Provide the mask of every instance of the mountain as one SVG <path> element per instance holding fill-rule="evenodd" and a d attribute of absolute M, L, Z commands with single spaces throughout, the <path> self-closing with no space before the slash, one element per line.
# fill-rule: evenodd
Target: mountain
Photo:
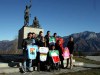
<path fill-rule="evenodd" d="M 89 55 L 93 54 L 92 55 L 95 53 L 98 54 L 99 53 L 100 55 L 100 33 L 91 32 L 89 31 L 84 31 L 86 32 L 75 33 L 68 36 L 63 37 L 63 38 L 65 42 L 64 41 L 64 46 L 66 46 L 67 45 L 69 36 L 73 36 L 75 44 L 74 52 L 75 51 L 76 52 L 80 52 L 81 54 L 85 53 Z M 21 51 L 17 49 L 18 40 L 16 39 L 15 39 L 11 41 L 7 40 L 0 41 L 0 51 L 3 50 L 1 51 L 6 51 L 13 50 L 10 52 L 14 51 L 13 52 L 17 51 L 15 52 L 19 51 Z"/>
<path fill-rule="evenodd" d="M 85 53 L 86 51 L 87 55 L 89 53 L 98 53 L 99 52 L 100 54 L 100 33 L 91 32 L 87 31 L 83 32 L 72 34 L 68 36 L 63 37 L 65 42 L 64 45 L 65 47 L 67 44 L 69 36 L 72 36 L 74 38 L 75 46 L 75 50 L 73 51 L 80 52 L 84 52 Z"/>
<path fill-rule="evenodd" d="M 17 48 L 18 44 L 18 40 L 16 39 L 15 39 L 11 41 L 7 40 L 0 41 L 0 54 L 18 54 L 22 52 L 22 50 L 18 50 Z"/>
<path fill-rule="evenodd" d="M 0 42 L 0 50 L 10 50 L 12 45 L 13 45 L 13 41 L 5 40 L 1 41 Z"/>
<path fill-rule="evenodd" d="M 18 41 L 19 40 L 15 39 L 11 41 L 7 40 L 4 40 L 0 41 L 0 50 L 10 50 L 15 49 L 16 51 L 17 47 Z"/>

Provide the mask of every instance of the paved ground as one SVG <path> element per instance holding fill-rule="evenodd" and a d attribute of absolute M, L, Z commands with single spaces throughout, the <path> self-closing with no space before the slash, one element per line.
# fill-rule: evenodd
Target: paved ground
<path fill-rule="evenodd" d="M 31 75 L 54 75 L 62 73 L 75 72 L 77 71 L 91 69 L 89 68 L 77 67 L 73 67 L 73 69 L 62 69 L 59 71 L 55 70 L 57 71 L 51 72 L 46 72 L 42 71 L 38 72 L 36 71 L 32 72 L 28 72 L 25 74 L 24 75 L 28 75 L 26 74 Z M 2 74 L 7 75 L 23 75 L 22 73 L 18 72 L 13 72 L 15 73 L 10 73 L 4 74 L 6 73 L 1 73 L 0 75 L 4 75 Z M 15 71 L 17 71 L 17 68 L 16 70 L 13 68 L 11 69 L 10 67 L 9 69 Z M 1 68 L 0 70 L 1 72 Z M 8 71 L 9 71 L 10 70 L 8 70 Z"/>
<path fill-rule="evenodd" d="M 35 71 L 31 73 L 29 73 L 29 72 L 25 74 L 27 75 L 27 74 L 31 75 L 35 74 L 33 75 L 37 74 L 35 75 L 45 75 L 43 74 L 52 75 L 62 73 L 74 72 L 82 70 L 85 70 L 93 68 L 100 68 L 100 65 L 92 64 L 88 64 L 80 62 L 76 62 L 74 65 L 73 69 L 72 70 L 70 69 L 61 69 L 60 71 L 50 72 L 42 72 L 44 71 L 40 72 Z M 23 74 L 19 72 L 19 68 L 9 67 L 0 67 L 0 73 L 7 73 L 6 75 L 21 75 Z M 1 75 L 2 75 L 3 74 L 1 74 Z"/>
<path fill-rule="evenodd" d="M 61 69 L 60 71 L 48 72 L 39 71 L 41 72 L 33 71 L 35 72 L 29 72 L 25 74 L 24 75 L 28 75 L 26 74 L 31 75 L 46 75 L 44 74 L 49 75 L 53 75 L 62 73 L 75 72 L 82 70 L 85 70 L 93 68 L 99 68 L 100 70 L 100 65 L 93 64 L 89 64 L 81 62 L 75 62 L 74 64 L 75 68 L 74 66 L 72 70 L 68 69 Z M 9 67 L 7 63 L 0 63 L 0 75 L 23 75 L 22 73 L 19 72 L 19 68 Z M 100 61 L 100 56 L 87 56 L 86 58 L 93 60 Z"/>
<path fill-rule="evenodd" d="M 100 56 L 86 56 L 86 58 L 91 60 L 100 61 Z"/>

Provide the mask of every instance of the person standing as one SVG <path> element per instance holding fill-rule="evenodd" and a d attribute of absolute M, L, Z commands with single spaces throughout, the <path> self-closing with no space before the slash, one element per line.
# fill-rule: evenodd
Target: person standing
<path fill-rule="evenodd" d="M 57 40 L 57 33 L 54 33 L 53 36 L 55 39 L 56 42 Z"/>
<path fill-rule="evenodd" d="M 26 39 L 23 40 L 22 45 L 23 50 L 23 54 L 26 53 L 26 49 L 27 45 L 32 43 L 32 34 L 33 33 L 29 32 Z"/>
<path fill-rule="evenodd" d="M 39 51 L 40 52 L 39 55 L 40 68 L 42 71 L 46 70 L 46 67 L 45 67 L 47 64 L 47 55 L 49 50 L 47 46 L 46 48 L 46 42 L 44 37 L 42 36 L 40 39 L 40 41 L 38 41 Z M 45 59 L 45 60 L 44 61 L 44 59 Z"/>
<path fill-rule="evenodd" d="M 27 45 L 29 45 L 33 43 L 32 37 L 32 33 L 28 33 L 28 35 L 26 39 L 24 39 L 22 45 L 23 49 L 24 61 L 22 63 L 22 69 L 25 74 L 27 70 L 30 71 L 32 70 L 30 69 L 32 64 L 32 60 L 28 59 L 28 56 Z M 25 64 L 28 63 L 28 66 Z M 28 60 L 28 61 L 27 62 L 27 60 Z"/>
<path fill-rule="evenodd" d="M 49 43 L 51 49 L 51 45 L 55 45 L 57 40 L 57 33 L 54 33 L 53 36 L 52 35 L 49 39 Z"/>
<path fill-rule="evenodd" d="M 61 63 L 61 68 L 64 68 L 63 61 L 64 59 L 62 55 L 63 53 L 63 48 L 61 46 L 61 41 L 59 40 L 57 40 L 57 43 L 55 45 L 56 50 L 60 51 L 59 52 L 59 55 Z"/>
<path fill-rule="evenodd" d="M 38 46 L 41 47 L 46 47 L 46 42 L 44 37 L 41 37 L 39 43 L 38 41 Z"/>
<path fill-rule="evenodd" d="M 34 45 L 38 45 L 38 43 L 37 38 L 35 33 L 33 31 L 32 36 L 32 38 Z"/>
<path fill-rule="evenodd" d="M 40 41 L 40 40 L 43 36 L 43 32 L 41 31 L 40 30 L 38 37 L 37 35 L 37 40 Z"/>
<path fill-rule="evenodd" d="M 37 37 L 37 45 L 39 46 L 40 45 L 40 41 L 41 41 L 43 37 L 43 33 L 44 32 L 40 31 L 38 36 Z"/>
<path fill-rule="evenodd" d="M 73 58 L 73 54 L 74 46 L 74 41 L 72 36 L 70 36 L 69 39 L 67 46 L 69 50 L 70 54 L 70 58 L 69 57 L 67 64 L 68 62 L 67 66 L 68 68 L 69 60 L 70 60 L 70 69 L 74 68 L 73 67 L 73 61 L 72 63 Z"/>
<path fill-rule="evenodd" d="M 49 46 L 49 44 L 50 32 L 51 31 L 47 31 L 47 34 L 45 35 L 46 45 L 49 49 L 50 44 Z"/>

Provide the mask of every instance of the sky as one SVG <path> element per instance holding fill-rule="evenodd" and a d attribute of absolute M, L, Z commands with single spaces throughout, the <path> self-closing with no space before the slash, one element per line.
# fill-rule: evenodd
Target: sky
<path fill-rule="evenodd" d="M 44 34 L 45 35 L 48 30 L 51 31 L 51 35 L 56 32 L 59 36 L 67 36 L 74 33 L 77 33 L 85 31 L 92 31 L 98 33 L 100 32 L 100 0 L 32 0 L 32 6 L 30 10 L 31 17 L 30 18 L 30 25 L 31 25 L 35 16 L 37 16 L 38 19 L 41 26 L 44 30 L 45 31 Z M 25 6 L 30 3 L 28 2 L 31 0 L 0 0 L 0 40 L 12 40 L 18 36 L 18 31 L 24 24 L 24 14 Z"/>

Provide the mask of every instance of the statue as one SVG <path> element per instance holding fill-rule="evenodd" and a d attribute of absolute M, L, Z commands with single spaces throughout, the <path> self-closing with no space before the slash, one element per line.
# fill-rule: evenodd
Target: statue
<path fill-rule="evenodd" d="M 31 4 L 31 0 L 30 1 L 30 5 L 29 6 L 27 5 L 26 4 L 26 8 L 24 12 L 24 26 L 28 26 L 29 24 L 29 15 L 30 15 L 29 11 L 32 5 Z"/>
<path fill-rule="evenodd" d="M 35 28 L 41 28 L 38 20 L 37 17 L 34 17 L 33 24 L 32 26 Z"/>

